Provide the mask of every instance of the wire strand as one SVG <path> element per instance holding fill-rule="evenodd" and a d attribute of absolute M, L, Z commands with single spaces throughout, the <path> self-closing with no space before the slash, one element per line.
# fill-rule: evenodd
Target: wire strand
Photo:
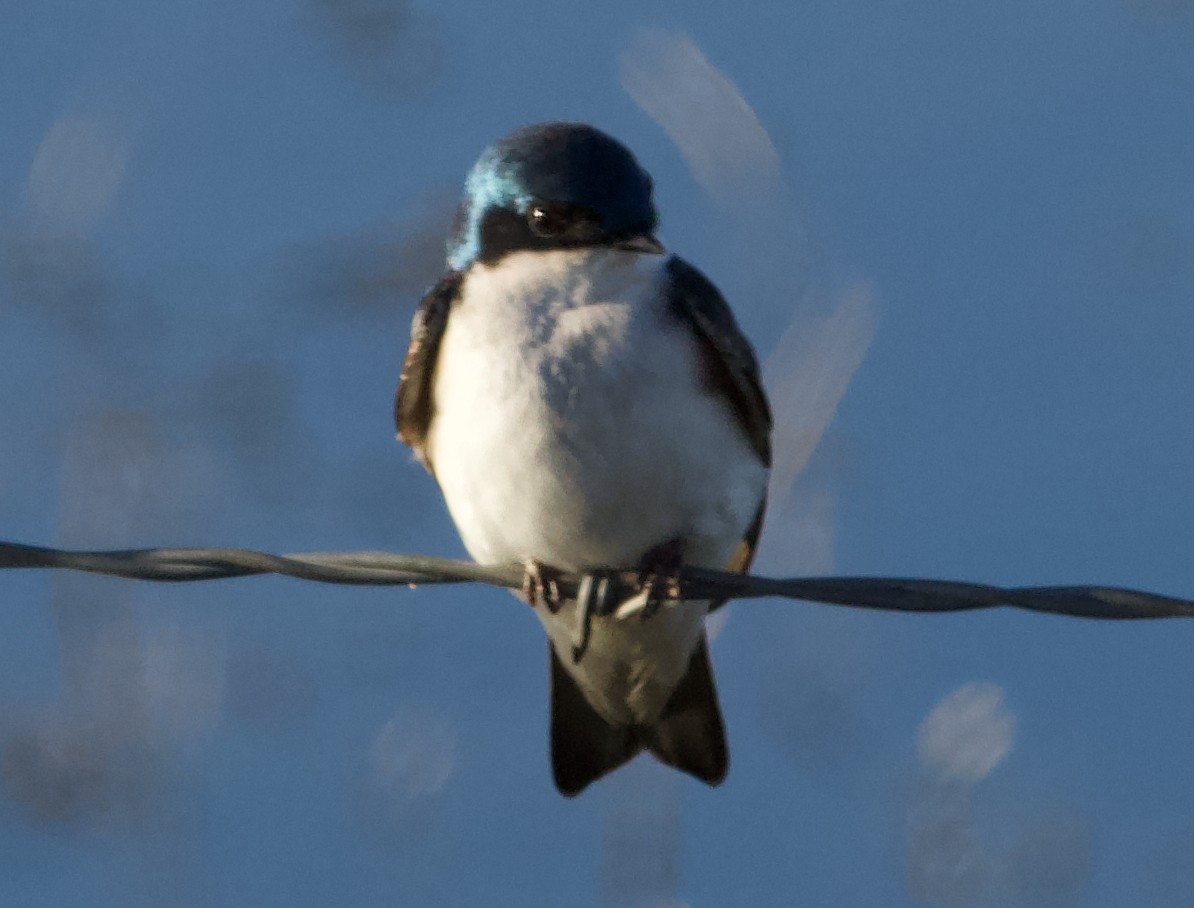
<path fill-rule="evenodd" d="M 524 570 L 520 565 L 489 566 L 439 557 L 378 552 L 314 553 L 276 555 L 244 548 L 168 548 L 103 551 L 72 551 L 0 541 L 0 568 L 58 568 L 142 580 L 168 582 L 211 580 L 271 574 L 324 583 L 370 585 L 404 585 L 478 583 L 519 590 L 524 582 Z M 952 612 L 1005 606 L 1045 613 L 1113 620 L 1194 616 L 1194 601 L 1123 588 L 1100 586 L 1004 587 L 948 581 L 876 577 L 770 578 L 685 567 L 679 578 L 686 599 L 741 599 L 775 597 L 849 607 L 906 612 Z M 612 595 L 621 599 L 638 588 L 635 573 L 612 574 Z M 562 595 L 574 599 L 582 577 L 564 575 L 558 583 Z"/>

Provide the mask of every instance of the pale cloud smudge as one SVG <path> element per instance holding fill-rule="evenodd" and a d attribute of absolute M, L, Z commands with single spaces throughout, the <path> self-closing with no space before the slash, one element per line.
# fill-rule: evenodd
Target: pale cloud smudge
<path fill-rule="evenodd" d="M 766 362 L 765 378 L 773 403 L 775 451 L 770 492 L 771 501 L 780 501 L 789 494 L 797 477 L 804 468 L 834 417 L 846 390 L 874 338 L 875 324 L 871 289 L 866 284 L 857 284 L 841 295 L 828 316 L 794 318 Z"/>
<path fill-rule="evenodd" d="M 1003 691 L 996 683 L 967 682 L 940 700 L 921 722 L 916 736 L 920 761 L 931 773 L 907 816 L 907 886 L 912 896 L 923 904 L 958 906 L 1046 905 L 1064 908 L 1081 904 L 1094 864 L 1093 830 L 1088 819 L 1076 810 L 1053 807 L 1034 810 L 1005 847 L 980 834 L 977 793 L 981 782 L 1005 761 L 1014 744 L 1016 717 L 1006 705 Z"/>
<path fill-rule="evenodd" d="M 419 800 L 440 792 L 448 782 L 456 768 L 458 747 L 456 732 L 446 718 L 421 709 L 407 708 L 399 711 L 384 724 L 374 739 L 369 752 L 375 786 L 382 792 L 397 801 Z"/>
<path fill-rule="evenodd" d="M 620 80 L 625 91 L 663 129 L 680 150 L 698 183 L 721 204 L 746 196 L 769 195 L 782 188 L 779 155 L 766 130 L 735 84 L 709 62 L 689 37 L 661 29 L 641 29 L 620 60 Z"/>
<path fill-rule="evenodd" d="M 106 212 L 116 197 L 124 180 L 130 153 L 130 143 L 127 135 L 115 124 L 93 114 L 68 114 L 59 118 L 44 136 L 34 158 L 28 177 L 27 200 L 30 212 L 39 226 L 65 233 L 84 233 Z"/>
<path fill-rule="evenodd" d="M 941 700 L 922 721 L 918 731 L 918 752 L 922 763 L 943 778 L 975 783 L 986 777 L 1003 761 L 1011 750 L 1014 742 L 1015 715 L 1005 706 L 1001 687 L 990 683 L 970 683 L 962 686 Z"/>
<path fill-rule="evenodd" d="M 918 727 L 917 742 L 920 761 L 932 774 L 907 816 L 907 887 L 916 900 L 926 904 L 962 906 L 981 904 L 1002 870 L 1000 860 L 979 837 L 974 816 L 974 786 L 992 772 L 1011 751 L 1016 718 L 1004 704 L 1002 688 L 992 683 L 967 683 L 939 700 Z"/>

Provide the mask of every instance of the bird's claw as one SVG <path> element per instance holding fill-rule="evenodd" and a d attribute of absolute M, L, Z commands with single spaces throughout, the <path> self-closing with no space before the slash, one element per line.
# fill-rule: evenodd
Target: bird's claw
<path fill-rule="evenodd" d="M 641 593 L 645 593 L 645 599 L 640 614 L 640 620 L 644 621 L 656 614 L 664 602 L 683 600 L 680 572 L 683 565 L 684 543 L 682 539 L 675 538 L 652 549 L 643 557 L 639 567 L 639 586 Z"/>
<path fill-rule="evenodd" d="M 578 587 L 576 604 L 577 610 L 577 623 L 572 650 L 573 663 L 578 664 L 587 650 L 591 632 L 592 620 L 594 616 L 607 614 L 609 610 L 610 578 L 609 573 L 587 573 L 582 576 Z"/>
<path fill-rule="evenodd" d="M 680 576 L 683 563 L 684 545 L 683 539 L 677 538 L 651 549 L 639 563 L 639 595 L 643 599 L 639 620 L 646 620 L 657 612 L 664 602 L 683 599 Z M 609 602 L 616 571 L 594 571 L 582 575 L 577 589 L 576 604 L 576 624 L 571 655 L 574 664 L 579 664 L 589 646 L 593 617 L 611 614 L 614 603 Z M 534 561 L 527 563 L 522 595 L 534 606 L 541 604 L 552 614 L 557 613 L 564 602 L 558 584 L 563 572 Z"/>
<path fill-rule="evenodd" d="M 551 614 L 557 613 L 564 602 L 560 592 L 559 583 L 562 572 L 536 561 L 528 561 L 525 567 L 522 589 L 523 598 L 534 608 L 541 604 Z"/>

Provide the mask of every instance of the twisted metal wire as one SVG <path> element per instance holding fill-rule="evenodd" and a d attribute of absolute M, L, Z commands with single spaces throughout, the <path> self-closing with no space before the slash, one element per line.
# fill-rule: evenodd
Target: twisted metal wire
<path fill-rule="evenodd" d="M 521 565 L 489 566 L 438 557 L 375 552 L 272 554 L 246 549 L 216 548 L 167 548 L 108 551 L 70 551 L 0 541 L 0 568 L 61 568 L 142 580 L 173 582 L 206 580 L 274 574 L 323 583 L 416 586 L 422 584 L 477 583 L 516 589 L 523 585 L 524 571 Z M 1194 601 L 1129 589 L 1101 586 L 1004 587 L 948 581 L 897 578 L 847 577 L 776 579 L 686 567 L 679 577 L 686 599 L 737 599 L 775 597 L 851 607 L 908 612 L 950 612 L 1005 606 L 1046 613 L 1105 619 L 1194 617 Z M 635 573 L 611 574 L 609 595 L 620 599 L 638 588 Z M 584 578 L 565 575 L 559 582 L 560 594 L 574 599 Z"/>

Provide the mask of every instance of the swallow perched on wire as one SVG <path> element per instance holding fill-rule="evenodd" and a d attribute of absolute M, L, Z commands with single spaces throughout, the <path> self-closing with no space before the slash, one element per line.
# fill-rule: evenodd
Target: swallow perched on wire
<path fill-rule="evenodd" d="M 703 620 L 719 603 L 684 601 L 676 578 L 682 565 L 746 571 L 760 536 L 771 457 L 771 418 L 755 355 L 716 286 L 692 266 L 666 251 L 657 238 L 651 178 L 624 145 L 593 127 L 572 123 L 546 123 L 518 129 L 485 151 L 467 176 L 464 199 L 447 246 L 448 271 L 423 299 L 415 318 L 394 406 L 398 433 L 436 479 L 466 548 L 479 563 L 522 563 L 528 574 L 524 592 L 548 633 L 550 656 L 552 766 L 558 790 L 571 797 L 645 748 L 665 763 L 715 785 L 726 776 L 728 757 Z M 593 604 L 600 579 L 617 570 L 638 570 L 643 589 L 625 602 Z M 562 600 L 551 580 L 560 572 L 586 576 L 577 600 Z"/>

